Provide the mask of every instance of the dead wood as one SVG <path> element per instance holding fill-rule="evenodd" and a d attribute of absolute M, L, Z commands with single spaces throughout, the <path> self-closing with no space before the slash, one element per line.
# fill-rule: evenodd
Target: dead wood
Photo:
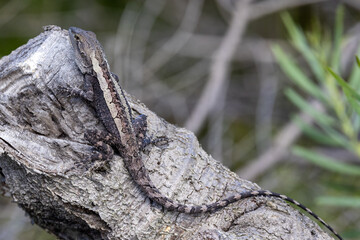
<path fill-rule="evenodd" d="M 331 239 L 328 234 L 323 232 L 317 224 L 284 202 L 277 199 L 260 197 L 242 200 L 214 213 L 193 215 L 164 211 L 161 206 L 151 202 L 135 185 L 124 167 L 121 157 L 116 155 L 106 168 L 98 171 L 88 172 L 79 167 L 93 150 L 83 137 L 84 129 L 103 128 L 89 104 L 81 99 L 67 96 L 59 91 L 60 87 L 82 87 L 82 76 L 75 64 L 67 31 L 51 25 L 38 36 L 0 60 L 0 172 L 4 181 L 1 188 L 29 214 L 30 218 L 37 224 L 51 232 L 61 239 Z M 143 159 L 154 183 L 165 195 L 179 202 L 190 204 L 210 203 L 236 192 L 260 188 L 255 184 L 241 179 L 206 153 L 201 147 L 193 133 L 170 124 L 157 116 L 136 99 L 128 97 L 135 114 L 146 114 L 148 118 L 149 135 L 153 137 L 166 136 L 171 140 L 167 145 L 149 146 L 143 154 Z"/>

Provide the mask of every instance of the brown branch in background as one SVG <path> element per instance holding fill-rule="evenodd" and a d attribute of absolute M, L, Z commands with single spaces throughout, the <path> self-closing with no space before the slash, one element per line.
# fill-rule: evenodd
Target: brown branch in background
<path fill-rule="evenodd" d="M 224 81 L 225 86 L 221 87 L 222 92 L 219 93 L 218 101 L 209 115 L 209 127 L 207 139 L 207 149 L 211 149 L 211 153 L 215 159 L 223 163 L 223 148 L 225 139 L 223 139 L 224 127 L 225 121 L 224 123 L 225 115 L 226 97 L 229 81 Z"/>
<path fill-rule="evenodd" d="M 256 150 L 259 155 L 265 150 L 271 146 L 272 139 L 272 135 L 271 133 L 273 125 L 272 123 L 274 107 L 278 90 L 278 75 L 276 74 L 275 65 L 273 64 L 274 60 L 271 53 L 269 51 L 265 51 L 261 48 L 252 48 L 254 55 L 262 55 L 263 61 L 259 62 L 255 62 L 258 69 L 259 83 L 259 91 L 257 104 L 256 109 L 255 124 L 255 128 Z"/>
<path fill-rule="evenodd" d="M 351 6 L 352 7 L 356 8 L 356 9 L 360 10 L 360 2 L 357 0 L 343 0 L 343 2 Z"/>
<path fill-rule="evenodd" d="M 271 54 L 271 45 L 275 44 L 280 46 L 287 51 L 291 51 L 287 42 L 279 39 L 274 39 L 270 40 L 243 36 L 241 47 L 238 46 L 236 50 L 232 59 L 233 62 L 257 62 L 274 63 L 273 58 L 269 59 L 263 57 L 264 53 L 265 55 Z M 212 58 L 211 52 L 219 46 L 222 39 L 220 36 L 209 35 L 199 34 L 193 34 L 189 41 L 179 53 L 180 56 L 182 56 L 207 60 Z"/>
<path fill-rule="evenodd" d="M 140 14 L 137 10 L 133 10 L 135 3 L 132 2 L 128 3 L 127 7 L 124 11 L 124 13 L 119 21 L 116 37 L 115 50 L 115 56 L 114 69 L 118 69 L 119 73 L 121 74 L 120 78 L 126 83 L 130 82 L 134 82 L 138 84 L 143 81 L 145 52 L 147 47 L 152 30 L 157 18 L 164 8 L 167 1 L 165 0 L 157 0 L 155 4 L 153 0 L 147 0 Z"/>
<path fill-rule="evenodd" d="M 242 168 L 241 170 L 237 171 L 237 174 L 243 178 L 251 180 L 255 178 L 263 173 L 272 166 L 277 163 L 285 157 L 289 152 L 289 148 L 301 135 L 302 131 L 298 125 L 294 121 L 287 124 L 277 135 L 274 139 L 274 145 L 266 151 L 260 156 L 257 159 L 251 160 L 249 165 Z M 306 113 L 302 113 L 298 116 L 304 123 L 310 124 L 313 122 L 313 118 Z M 325 110 L 323 106 L 320 102 L 314 100 L 309 104 L 320 112 L 324 112 Z"/>
<path fill-rule="evenodd" d="M 224 85 L 224 82 L 227 81 L 227 77 L 229 70 L 229 64 L 234 54 L 237 47 L 240 43 L 243 34 L 248 21 L 249 7 L 252 0 L 246 0 L 242 1 L 238 1 L 233 14 L 233 18 L 230 24 L 230 26 L 219 47 L 214 54 L 212 64 L 211 64 L 209 80 L 202 93 L 200 98 L 190 116 L 185 124 L 185 127 L 195 132 L 199 130 L 210 111 L 217 102 L 219 95 L 222 91 L 221 89 Z"/>
<path fill-rule="evenodd" d="M 249 16 L 250 19 L 253 20 L 263 17 L 267 15 L 272 14 L 285 9 L 297 7 L 304 5 L 313 4 L 320 2 L 329 1 L 327 0 L 274 0 L 270 1 L 263 1 L 252 5 Z"/>
<path fill-rule="evenodd" d="M 174 122 L 183 122 L 184 116 L 188 115 L 189 110 L 186 97 L 183 91 L 185 89 L 194 89 L 194 85 L 199 85 L 206 76 L 208 68 L 208 60 L 204 59 L 190 66 L 166 79 L 166 81 L 161 81 L 155 76 L 153 77 L 157 80 L 151 82 L 151 84 L 147 85 L 147 89 L 151 88 L 152 95 L 148 94 L 144 94 L 142 98 L 144 102 L 153 100 L 155 95 L 157 99 L 167 99 L 166 103 L 168 111 L 171 112 L 171 116 L 174 118 Z M 160 109 L 165 108 L 161 105 L 161 101 L 157 101 Z M 170 86 L 163 82 L 171 82 L 174 84 Z M 179 79 L 182 81 L 175 81 Z"/>
<path fill-rule="evenodd" d="M 177 54 L 188 41 L 191 37 L 198 23 L 202 11 L 203 4 L 203 0 L 193 0 L 188 3 L 181 23 L 178 29 L 173 36 L 164 43 L 159 50 L 158 50 L 146 61 L 145 66 L 154 73 L 160 68 L 165 65 L 167 61 Z"/>

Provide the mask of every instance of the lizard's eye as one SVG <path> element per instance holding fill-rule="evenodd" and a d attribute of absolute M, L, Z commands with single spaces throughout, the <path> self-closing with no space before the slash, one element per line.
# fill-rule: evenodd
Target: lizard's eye
<path fill-rule="evenodd" d="M 74 37 L 78 42 L 80 39 L 78 35 L 76 34 L 75 33 Z"/>

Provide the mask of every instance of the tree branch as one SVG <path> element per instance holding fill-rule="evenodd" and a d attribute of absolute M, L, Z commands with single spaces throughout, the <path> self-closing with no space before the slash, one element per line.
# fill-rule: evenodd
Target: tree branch
<path fill-rule="evenodd" d="M 222 88 L 227 85 L 226 81 L 228 81 L 227 77 L 230 66 L 229 66 L 236 49 L 240 42 L 248 21 L 248 10 L 252 0 L 245 0 L 241 1 L 238 1 L 234 10 L 232 19 L 229 27 L 220 45 L 214 53 L 210 71 L 210 75 L 207 83 L 203 90 L 199 99 L 185 124 L 185 127 L 195 132 L 199 131 L 200 127 L 204 122 L 209 113 L 218 99 L 219 95 L 222 91 Z"/>
<path fill-rule="evenodd" d="M 51 25 L 46 31 L 0 60 L 0 171 L 4 184 L 0 185 L 29 215 L 34 222 L 53 233 L 61 239 L 198 239 L 291 239 L 331 239 L 317 224 L 280 200 L 261 197 L 247 199 L 240 201 L 212 214 L 190 215 L 164 211 L 161 206 L 151 202 L 135 185 L 123 165 L 122 159 L 117 155 L 111 160 L 106 170 L 89 172 L 76 167 L 85 163 L 82 159 L 91 154 L 92 149 L 83 138 L 84 129 L 103 127 L 94 114 L 94 110 L 82 99 L 64 96 L 59 90 L 59 86 L 82 87 L 83 77 L 75 65 L 67 31 Z M 164 194 L 177 201 L 190 204 L 210 203 L 236 192 L 252 189 L 259 189 L 257 185 L 239 178 L 203 151 L 193 133 L 165 122 L 134 98 L 128 97 L 135 114 L 146 114 L 148 117 L 149 137 L 166 136 L 170 139 L 168 145 L 156 146 L 149 146 L 143 154 L 143 159 L 154 183 Z"/>

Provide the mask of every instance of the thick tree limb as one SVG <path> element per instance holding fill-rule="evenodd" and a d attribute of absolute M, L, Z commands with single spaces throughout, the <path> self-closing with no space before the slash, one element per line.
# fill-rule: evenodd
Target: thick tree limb
<path fill-rule="evenodd" d="M 332 239 L 311 220 L 280 200 L 260 197 L 243 200 L 215 213 L 209 214 L 190 215 L 164 211 L 161 207 L 151 202 L 134 184 L 123 165 L 122 159 L 117 156 L 110 162 L 107 171 L 87 172 L 78 167 L 89 163 L 84 162 L 85 157 L 91 154 L 92 149 L 83 138 L 84 129 L 103 127 L 96 117 L 92 108 L 82 99 L 64 96 L 59 90 L 60 86 L 82 87 L 82 77 L 75 64 L 67 32 L 56 27 L 48 27 L 46 31 L 0 60 L 0 172 L 6 184 L 0 185 L 30 216 L 35 223 L 55 234 L 61 239 Z M 171 140 L 167 145 L 157 146 L 149 146 L 143 154 L 143 159 L 153 181 L 164 194 L 180 202 L 192 204 L 210 203 L 238 191 L 258 189 L 257 185 L 239 178 L 204 152 L 193 133 L 165 122 L 136 100 L 129 97 L 131 106 L 135 113 L 142 113 L 148 115 L 149 136 L 166 136 Z"/>

